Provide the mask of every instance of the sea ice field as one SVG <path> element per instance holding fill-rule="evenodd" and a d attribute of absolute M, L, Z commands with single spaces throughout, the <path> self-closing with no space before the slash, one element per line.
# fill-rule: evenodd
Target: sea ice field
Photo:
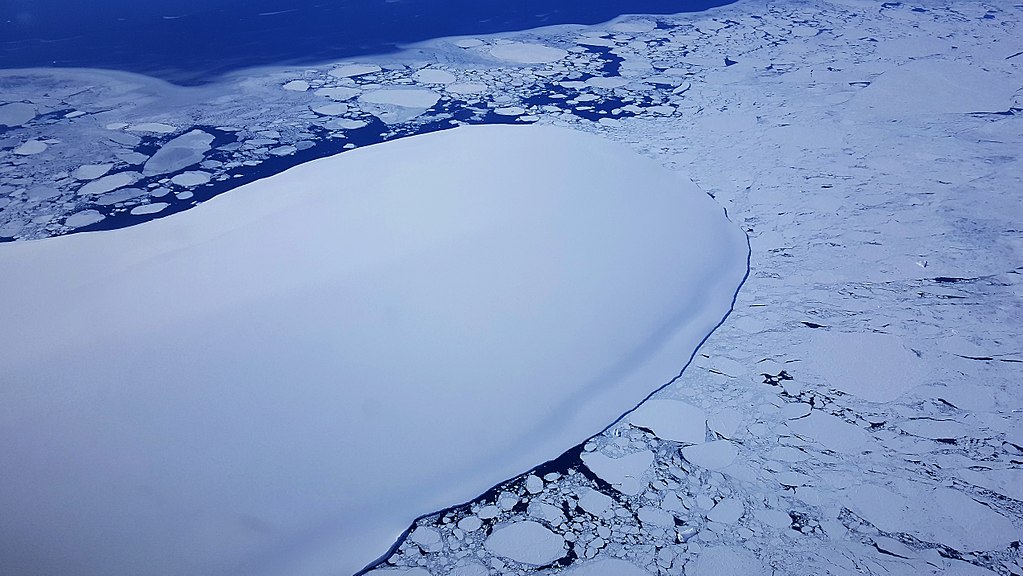
<path fill-rule="evenodd" d="M 185 82 L 178 71 L 68 67 L 5 67 L 0 75 L 0 574 L 408 575 L 745 576 L 774 575 L 1023 575 L 1023 160 L 1023 6 L 1009 2 L 741 1 L 697 11 L 622 15 L 605 22 L 389 38 L 395 49 L 286 63 L 259 60 Z"/>

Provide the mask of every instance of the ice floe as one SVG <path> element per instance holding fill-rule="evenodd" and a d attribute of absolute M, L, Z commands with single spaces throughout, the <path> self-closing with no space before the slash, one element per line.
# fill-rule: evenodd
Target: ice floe
<path fill-rule="evenodd" d="M 376 558 L 414 515 L 472 497 L 495 483 L 573 446 L 678 372 L 680 362 L 722 317 L 745 270 L 745 239 L 705 194 L 655 163 L 597 137 L 562 128 L 486 126 L 436 132 L 303 165 L 177 215 L 123 230 L 0 246 L 7 298 L 0 305 L 8 328 L 0 336 L 0 358 L 13 385 L 4 387 L 0 434 L 18 433 L 21 443 L 0 451 L 2 466 L 19 474 L 4 476 L 2 531 L 19 533 L 27 513 L 50 527 L 47 549 L 84 570 L 118 571 L 143 559 L 163 558 L 151 573 L 179 573 L 183 566 L 240 566 L 270 550 L 285 574 L 289 562 L 329 560 L 342 572 L 354 572 Z M 563 536 L 539 525 L 514 523 L 492 534 L 489 549 L 533 563 L 566 555 Z M 614 459 L 588 454 L 587 465 L 624 493 L 639 493 L 654 455 L 649 450 Z M 62 326 L 55 332 L 25 300 L 43 304 Z M 512 495 L 497 502 L 495 516 L 514 510 L 521 497 Z M 118 194 L 111 175 L 87 184 Z M 66 299 L 66 286 L 86 286 L 82 299 Z M 85 225 L 96 213 L 69 217 L 68 226 Z M 524 536 L 538 536 L 536 546 L 512 549 Z M 299 474 L 303 490 L 279 491 Z M 166 144 L 192 158 L 197 147 Z M 154 510 L 152 497 L 177 504 Z M 204 527 L 219 525 L 215 546 Z M 458 418 L 436 416 L 458 405 Z M 63 467 L 59 482 L 51 482 L 53 466 Z M 275 528 L 252 533 L 251 521 Z M 38 561 L 28 552 L 14 563 Z"/>
<path fill-rule="evenodd" d="M 27 123 L 36 117 L 37 113 L 36 107 L 31 104 L 19 102 L 0 105 L 0 125 L 9 127 L 20 126 Z"/>
<path fill-rule="evenodd" d="M 528 43 L 509 42 L 496 45 L 490 48 L 489 53 L 496 58 L 522 64 L 535 64 L 555 62 L 567 56 L 568 52 L 562 49 L 544 45 Z"/>
<path fill-rule="evenodd" d="M 533 521 L 523 521 L 496 528 L 486 540 L 485 545 L 488 550 L 503 558 L 528 565 L 541 566 L 549 564 L 563 557 L 567 554 L 564 537 L 553 532 L 543 525 Z"/>
<path fill-rule="evenodd" d="M 215 137 L 201 130 L 193 130 L 169 141 L 160 147 L 145 163 L 143 169 L 143 174 L 147 176 L 158 175 L 183 169 L 195 165 L 202 161 L 205 153 L 210 149 Z"/>

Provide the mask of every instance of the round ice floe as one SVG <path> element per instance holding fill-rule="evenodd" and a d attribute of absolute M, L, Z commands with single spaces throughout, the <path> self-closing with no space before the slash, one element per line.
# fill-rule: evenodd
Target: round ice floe
<path fill-rule="evenodd" d="M 347 65 L 341 66 L 330 71 L 329 74 L 337 78 L 344 78 L 355 77 L 378 72 L 382 70 L 378 65 L 364 64 L 351 64 Z"/>
<path fill-rule="evenodd" d="M 321 88 L 316 90 L 315 93 L 317 96 L 321 96 L 335 100 L 348 100 L 360 94 L 362 90 L 344 87 L 329 87 L 327 88 Z"/>
<path fill-rule="evenodd" d="M 419 82 L 429 84 L 450 84 L 456 81 L 455 75 L 449 71 L 431 68 L 428 68 L 417 71 L 414 76 L 414 79 Z"/>
<path fill-rule="evenodd" d="M 44 142 L 36 140 L 31 140 L 22 144 L 13 150 L 14 154 L 24 156 L 35 155 L 44 152 L 49 146 Z"/>
<path fill-rule="evenodd" d="M 705 411 L 682 401 L 670 399 L 653 399 L 646 402 L 629 415 L 629 421 L 632 425 L 650 430 L 659 438 L 689 444 L 697 444 L 705 441 L 707 432 Z"/>
<path fill-rule="evenodd" d="M 831 387 L 871 402 L 890 402 L 923 382 L 926 374 L 922 359 L 903 345 L 899 338 L 892 335 L 869 332 L 859 332 L 849 333 L 816 331 L 810 345 L 811 361 Z"/>
<path fill-rule="evenodd" d="M 147 215 L 157 213 L 165 209 L 170 204 L 163 202 L 157 202 L 149 204 L 134 207 L 130 212 L 133 215 Z"/>
<path fill-rule="evenodd" d="M 99 196 L 95 201 L 96 205 L 107 206 L 119 203 L 131 199 L 146 195 L 146 190 L 132 187 L 124 187 Z"/>
<path fill-rule="evenodd" d="M 0 126 L 10 126 L 8 127 L 20 126 L 35 118 L 37 111 L 35 106 L 31 104 L 18 102 L 0 105 Z"/>
<path fill-rule="evenodd" d="M 76 169 L 72 174 L 73 177 L 79 180 L 93 180 L 106 174 L 113 166 L 112 162 L 103 164 L 83 165 Z"/>
<path fill-rule="evenodd" d="M 741 501 L 734 499 L 723 499 L 715 504 L 715 505 L 707 514 L 707 519 L 714 522 L 729 524 L 736 522 L 744 514 L 744 507 Z"/>
<path fill-rule="evenodd" d="M 707 194 L 656 161 L 596 136 L 550 126 L 467 126 L 398 140 L 307 163 L 224 194 L 182 213 L 125 229 L 0 245 L 3 291 L 0 338 L 0 437 L 19 440 L 0 452 L 0 533 L 31 539 L 6 565 L 52 567 L 55 574 L 136 574 L 142 564 L 150 575 L 249 573 L 258 565 L 266 576 L 298 574 L 311 564 L 351 575 L 376 559 L 418 514 L 469 500 L 491 487 L 567 450 L 609 423 L 671 377 L 727 312 L 746 269 L 746 238 Z M 612 462 L 589 455 L 585 464 L 631 493 L 640 492 L 654 454 L 647 451 Z M 554 553 L 559 540 L 538 539 Z M 88 214 L 78 214 L 67 225 L 83 224 Z M 60 323 L 40 322 L 39 309 Z"/>
<path fill-rule="evenodd" d="M 78 191 L 78 195 L 102 194 L 126 186 L 133 184 L 139 180 L 141 176 L 138 172 L 119 172 L 93 180 L 80 187 Z"/>
<path fill-rule="evenodd" d="M 691 576 L 761 576 L 766 572 L 763 563 L 754 556 L 750 551 L 735 547 L 722 546 L 703 549 L 695 561 L 686 565 L 686 575 Z"/>
<path fill-rule="evenodd" d="M 174 132 L 178 129 L 176 127 L 165 123 L 150 122 L 148 123 L 142 123 L 128 126 L 125 130 L 132 131 L 165 134 L 169 134 Z"/>
<path fill-rule="evenodd" d="M 564 538 L 560 535 L 553 532 L 541 524 L 533 521 L 521 521 L 495 529 L 485 542 L 485 547 L 492 553 L 504 558 L 529 565 L 540 566 L 548 564 L 565 556 L 567 552 Z"/>
<path fill-rule="evenodd" d="M 70 228 L 75 228 L 82 227 L 99 222 L 105 218 L 105 216 L 95 210 L 90 209 L 78 212 L 68 216 L 65 221 L 65 225 Z"/>
<path fill-rule="evenodd" d="M 411 533 L 410 538 L 412 541 L 428 551 L 435 552 L 443 549 L 443 543 L 440 532 L 434 528 L 426 526 L 422 526 L 417 528 Z"/>
<path fill-rule="evenodd" d="M 629 81 L 627 79 L 620 77 L 594 77 L 586 80 L 586 85 L 593 87 L 609 89 L 616 88 L 626 85 Z"/>
<path fill-rule="evenodd" d="M 595 474 L 623 493 L 630 495 L 638 494 L 643 489 L 642 477 L 649 468 L 653 461 L 653 453 L 649 450 L 643 450 L 615 458 L 599 453 L 586 453 L 581 456 L 585 465 Z"/>
<path fill-rule="evenodd" d="M 317 114 L 329 116 L 337 116 L 346 114 L 349 110 L 348 105 L 343 103 L 333 103 L 324 105 L 311 107 L 311 110 Z"/>
<path fill-rule="evenodd" d="M 538 44 L 512 42 L 493 46 L 490 50 L 491 55 L 499 59 L 522 64 L 538 64 L 554 62 L 563 58 L 568 54 L 566 50 Z"/>
<path fill-rule="evenodd" d="M 682 453 L 686 460 L 695 465 L 712 470 L 718 470 L 726 467 L 734 461 L 738 453 L 736 446 L 728 440 L 720 440 L 684 447 Z"/>
<path fill-rule="evenodd" d="M 286 83 L 282 86 L 283 89 L 288 91 L 303 92 L 307 91 L 310 87 L 310 85 L 307 81 L 301 80 L 293 80 Z"/>
<path fill-rule="evenodd" d="M 515 106 L 509 107 L 503 107 L 495 109 L 494 113 L 504 116 L 519 116 L 525 113 L 527 111 L 521 107 Z"/>
<path fill-rule="evenodd" d="M 368 576 L 434 576 L 426 568 L 417 567 L 415 568 L 404 568 L 382 569 L 374 570 L 368 573 Z"/>
<path fill-rule="evenodd" d="M 147 160 L 143 169 L 143 173 L 148 176 L 174 172 L 193 165 L 199 163 L 210 148 L 215 139 L 212 135 L 200 130 L 193 130 L 169 141 L 154 153 L 152 157 Z"/>
<path fill-rule="evenodd" d="M 572 576 L 650 576 L 650 573 L 627 561 L 614 558 L 606 558 L 597 560 L 575 563 L 564 574 Z"/>
<path fill-rule="evenodd" d="M 455 40 L 454 44 L 459 47 L 467 49 L 477 47 L 483 45 L 484 43 L 483 41 L 478 39 L 472 38 L 464 38 L 464 39 Z"/>
<path fill-rule="evenodd" d="M 449 93 L 461 95 L 476 94 L 486 92 L 488 88 L 485 84 L 475 83 L 457 83 L 448 85 L 443 89 Z"/>

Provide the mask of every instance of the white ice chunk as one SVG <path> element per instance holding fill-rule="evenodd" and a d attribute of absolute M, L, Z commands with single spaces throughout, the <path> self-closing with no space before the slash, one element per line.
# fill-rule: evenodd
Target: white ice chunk
<path fill-rule="evenodd" d="M 964 481 L 993 491 L 1023 503 L 1023 469 L 1013 469 L 979 470 L 963 469 L 958 472 L 958 476 Z"/>
<path fill-rule="evenodd" d="M 128 126 L 126 129 L 129 131 L 146 132 L 152 133 L 169 134 L 174 132 L 178 129 L 170 124 L 151 122 L 149 123 L 142 123 Z"/>
<path fill-rule="evenodd" d="M 667 440 L 690 444 L 697 444 L 706 441 L 706 415 L 703 410 L 682 401 L 671 399 L 651 399 L 640 406 L 628 417 L 631 425 L 651 430 L 657 437 Z"/>
<path fill-rule="evenodd" d="M 746 238 L 705 192 L 651 158 L 593 135 L 552 126 L 466 126 L 387 142 L 311 162 L 235 189 L 176 215 L 117 230 L 1 244 L 0 355 L 0 438 L 18 440 L 0 443 L 0 530 L 5 543 L 0 572 L 156 576 L 223 574 L 295 575 L 310 564 L 352 575 L 377 558 L 415 517 L 466 500 L 579 444 L 670 378 L 726 313 L 746 269 Z M 587 463 L 611 480 L 641 479 L 654 457 L 646 450 L 613 466 Z"/>
<path fill-rule="evenodd" d="M 509 107 L 501 107 L 494 110 L 496 114 L 504 116 L 519 116 L 525 114 L 526 110 L 524 108 L 516 106 Z"/>
<path fill-rule="evenodd" d="M 355 77 L 378 72 L 382 70 L 378 65 L 364 64 L 349 64 L 331 70 L 329 74 L 337 78 L 344 78 Z"/>
<path fill-rule="evenodd" d="M 89 209 L 70 214 L 65 221 L 65 225 L 70 228 L 77 228 L 86 226 L 103 220 L 105 216 L 95 210 Z"/>
<path fill-rule="evenodd" d="M 490 50 L 491 55 L 499 59 L 522 64 L 539 64 L 555 62 L 562 59 L 568 54 L 566 50 L 538 44 L 510 42 L 493 46 Z"/>
<path fill-rule="evenodd" d="M 707 513 L 708 520 L 715 522 L 727 524 L 731 524 L 739 520 L 742 516 L 744 512 L 744 506 L 742 502 L 736 499 L 726 498 L 716 503 L 714 507 Z"/>
<path fill-rule="evenodd" d="M 368 573 L 367 576 L 434 576 L 427 569 L 419 567 L 413 568 L 403 568 L 377 569 Z"/>
<path fill-rule="evenodd" d="M 443 543 L 440 532 L 436 529 L 428 526 L 420 526 L 413 531 L 410 536 L 411 541 L 431 552 L 436 552 L 443 549 Z"/>
<path fill-rule="evenodd" d="M 0 105 L 0 126 L 14 127 L 23 125 L 36 117 L 37 110 L 35 106 L 27 103 L 16 102 Z"/>
<path fill-rule="evenodd" d="M 120 172 L 98 178 L 87 183 L 80 187 L 77 193 L 79 195 L 102 194 L 126 186 L 133 184 L 139 180 L 141 176 L 138 172 Z"/>
<path fill-rule="evenodd" d="M 606 513 L 612 506 L 614 501 L 611 497 L 592 489 L 584 489 L 579 498 L 578 505 L 585 511 L 595 516 L 600 517 Z"/>
<path fill-rule="evenodd" d="M 629 495 L 636 495 L 643 487 L 640 482 L 643 475 L 653 462 L 653 453 L 649 450 L 644 450 L 620 457 L 613 458 L 600 453 L 584 453 L 581 457 L 585 465 L 596 475 L 623 493 Z"/>
<path fill-rule="evenodd" d="M 663 528 L 675 528 L 675 517 L 663 509 L 651 506 L 643 506 L 637 512 L 637 517 L 645 524 L 649 524 L 659 526 Z"/>
<path fill-rule="evenodd" d="M 860 451 L 866 444 L 869 439 L 868 435 L 863 429 L 848 423 L 835 416 L 814 409 L 807 417 L 787 421 L 786 426 L 796 435 L 818 442 L 826 448 L 837 452 L 852 453 Z"/>
<path fill-rule="evenodd" d="M 457 46 L 466 49 L 480 46 L 484 44 L 482 40 L 471 38 L 462 38 L 464 39 L 458 39 L 453 43 Z"/>
<path fill-rule="evenodd" d="M 456 81 L 456 76 L 452 73 L 446 70 L 428 68 L 417 71 L 413 78 L 420 83 L 433 84 L 450 84 Z"/>
<path fill-rule="evenodd" d="M 134 207 L 130 212 L 133 215 L 147 215 L 157 213 L 163 210 L 169 206 L 169 204 L 164 202 L 158 202 Z"/>
<path fill-rule="evenodd" d="M 895 117 L 914 115 L 949 113 L 997 112 L 1009 110 L 1013 105 L 1013 96 L 1019 88 L 1019 82 L 1009 74 L 977 64 L 941 59 L 919 59 L 884 72 L 867 87 L 857 93 L 849 103 L 854 108 L 868 108 L 880 115 Z"/>
<path fill-rule="evenodd" d="M 201 171 L 186 171 L 172 177 L 170 182 L 182 187 L 192 187 L 208 183 L 211 179 L 211 174 Z"/>
<path fill-rule="evenodd" d="M 457 522 L 457 527 L 462 530 L 468 532 L 472 532 L 478 530 L 482 527 L 482 520 L 475 516 L 468 516 Z"/>
<path fill-rule="evenodd" d="M 145 195 L 147 190 L 132 187 L 125 187 L 99 196 L 95 201 L 96 205 L 107 206 Z"/>
<path fill-rule="evenodd" d="M 459 565 L 452 568 L 448 571 L 447 576 L 491 576 L 490 571 L 484 566 L 476 562 L 470 562 L 465 564 Z"/>
<path fill-rule="evenodd" d="M 76 169 L 72 174 L 73 177 L 79 180 L 93 180 L 106 174 L 113 166 L 112 162 L 111 163 L 84 165 Z"/>
<path fill-rule="evenodd" d="M 728 440 L 719 440 L 696 445 L 688 446 L 682 449 L 682 455 L 692 464 L 711 470 L 719 470 L 728 466 L 734 461 L 738 454 L 736 446 Z"/>
<path fill-rule="evenodd" d="M 714 432 L 725 438 L 732 438 L 737 430 L 742 421 L 743 417 L 742 413 L 736 409 L 727 407 L 723 407 L 710 415 L 707 420 L 708 427 Z"/>
<path fill-rule="evenodd" d="M 305 92 L 310 88 L 310 84 L 304 80 L 292 80 L 282 85 L 283 90 L 298 92 Z"/>
<path fill-rule="evenodd" d="M 30 140 L 13 149 L 13 154 L 24 156 L 35 155 L 44 152 L 48 147 L 47 143 L 37 140 Z"/>
<path fill-rule="evenodd" d="M 780 510 L 772 509 L 756 510 L 753 515 L 759 521 L 769 526 L 780 529 L 788 529 L 792 523 L 792 519 L 787 513 Z"/>
<path fill-rule="evenodd" d="M 883 532 L 906 532 L 924 541 L 943 544 L 964 552 L 1004 548 L 1020 537 L 1019 533 L 1008 519 L 959 491 L 943 487 L 932 487 L 908 481 L 899 481 L 896 488 L 898 492 L 872 484 L 859 485 L 846 491 L 850 508 Z"/>
<path fill-rule="evenodd" d="M 360 94 L 362 91 L 354 88 L 342 87 L 328 87 L 318 89 L 314 92 L 317 96 L 321 96 L 335 100 L 342 101 L 351 99 Z"/>
<path fill-rule="evenodd" d="M 617 88 L 628 84 L 628 80 L 621 77 L 592 77 L 585 81 L 588 86 L 608 89 Z"/>
<path fill-rule="evenodd" d="M 613 558 L 603 558 L 597 560 L 573 563 L 569 570 L 563 572 L 563 574 L 573 576 L 651 576 L 649 572 L 640 568 L 633 564 L 624 560 Z"/>
<path fill-rule="evenodd" d="M 564 538 L 538 523 L 533 521 L 520 521 L 512 524 L 496 528 L 486 540 L 485 548 L 495 555 L 528 565 L 539 566 L 548 564 L 565 556 L 567 552 Z"/>
<path fill-rule="evenodd" d="M 202 161 L 204 155 L 211 147 L 215 137 L 201 130 L 193 130 L 167 142 L 144 164 L 143 174 L 149 176 L 174 172 L 189 167 Z"/>
<path fill-rule="evenodd" d="M 915 436 L 937 440 L 949 440 L 966 436 L 970 434 L 970 429 L 960 422 L 952 420 L 938 420 L 926 418 L 920 418 L 906 421 L 899 424 L 900 428 L 907 433 Z"/>
<path fill-rule="evenodd" d="M 349 110 L 349 105 L 342 103 L 333 103 L 320 106 L 311 107 L 312 111 L 318 114 L 329 116 L 338 116 L 346 114 Z"/>
<path fill-rule="evenodd" d="M 457 83 L 448 85 L 443 89 L 446 91 L 453 94 L 462 95 L 479 94 L 487 91 L 487 85 L 478 83 Z"/>
<path fill-rule="evenodd" d="M 920 358 L 904 347 L 898 337 L 885 334 L 860 332 L 854 333 L 828 332 L 816 332 L 811 345 L 812 362 L 832 387 L 871 402 L 888 402 L 897 398 L 907 391 L 923 383 L 925 374 Z"/>
<path fill-rule="evenodd" d="M 420 88 L 391 88 L 368 91 L 360 96 L 360 101 L 375 104 L 391 105 L 412 108 L 431 108 L 440 98 L 440 94 L 431 90 Z"/>
<path fill-rule="evenodd" d="M 770 571 L 765 569 L 763 563 L 754 556 L 751 552 L 741 548 L 726 546 L 704 548 L 696 560 L 686 565 L 686 576 L 762 576 Z"/>

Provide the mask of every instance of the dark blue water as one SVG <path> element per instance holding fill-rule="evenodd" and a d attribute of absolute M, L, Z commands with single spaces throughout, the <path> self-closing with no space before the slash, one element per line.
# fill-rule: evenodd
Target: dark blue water
<path fill-rule="evenodd" d="M 252 66 L 309 64 L 356 56 L 394 51 L 399 44 L 452 35 L 487 34 L 565 23 L 594 24 L 627 13 L 664 14 L 702 10 L 729 3 L 733 0 L 519 0 L 500 2 L 483 0 L 0 0 L 0 68 L 43 67 L 96 67 L 143 73 L 187 86 L 213 81 L 221 74 Z"/>

